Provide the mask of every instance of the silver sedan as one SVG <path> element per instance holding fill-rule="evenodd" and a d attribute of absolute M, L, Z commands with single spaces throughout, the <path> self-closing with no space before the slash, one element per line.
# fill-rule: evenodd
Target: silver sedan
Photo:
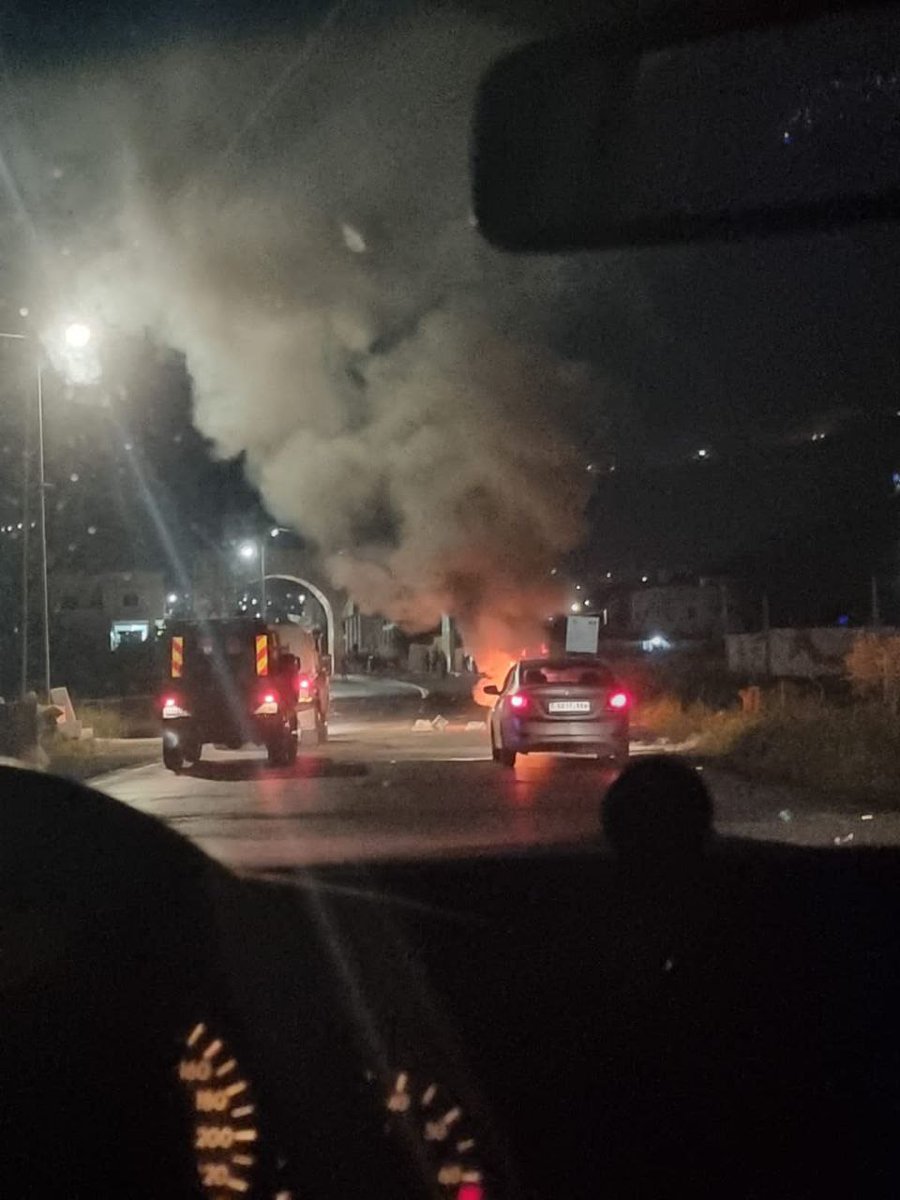
<path fill-rule="evenodd" d="M 498 696 L 489 718 L 492 758 L 507 768 L 514 766 L 517 755 L 538 752 L 587 753 L 622 765 L 628 759 L 630 696 L 617 683 L 606 665 L 592 656 L 576 655 L 559 658 L 523 659 L 512 667 L 502 687 L 486 686 L 485 694 Z"/>

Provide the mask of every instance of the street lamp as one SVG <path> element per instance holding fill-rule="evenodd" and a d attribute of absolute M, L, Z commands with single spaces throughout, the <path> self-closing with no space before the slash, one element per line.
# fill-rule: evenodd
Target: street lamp
<path fill-rule="evenodd" d="M 259 556 L 260 564 L 261 612 L 265 620 L 267 600 L 266 591 L 266 545 L 264 537 L 254 541 L 247 541 L 241 544 L 238 549 L 238 554 L 244 561 L 249 562 Z"/>
<path fill-rule="evenodd" d="M 76 350 L 84 349 L 90 341 L 92 336 L 92 332 L 90 326 L 81 322 L 72 322 L 64 329 L 64 336 L 67 346 Z"/>
<path fill-rule="evenodd" d="M 266 537 L 262 535 L 257 538 L 245 541 L 238 546 L 238 556 L 245 561 L 250 562 L 259 556 L 260 572 L 261 603 L 261 610 L 263 618 L 267 618 L 267 579 L 266 556 Z M 276 538 L 282 533 L 293 533 L 288 527 L 274 526 L 269 529 L 270 538 Z"/>
<path fill-rule="evenodd" d="M 38 436 L 39 530 L 41 549 L 41 577 L 43 632 L 43 664 L 44 692 L 49 702 L 51 683 L 49 624 L 49 601 L 46 517 L 46 493 L 43 394 L 44 357 L 40 340 L 33 334 L 0 331 L 0 339 L 5 340 L 28 342 L 35 346 L 35 375 Z M 24 696 L 27 687 L 28 661 L 29 592 L 28 585 L 28 532 L 30 523 L 28 517 L 28 456 L 27 440 L 24 456 L 23 505 L 22 612 L 21 692 Z M 86 347 L 92 336 L 90 326 L 82 322 L 72 322 L 63 329 L 63 339 L 70 349 L 79 350 Z"/>

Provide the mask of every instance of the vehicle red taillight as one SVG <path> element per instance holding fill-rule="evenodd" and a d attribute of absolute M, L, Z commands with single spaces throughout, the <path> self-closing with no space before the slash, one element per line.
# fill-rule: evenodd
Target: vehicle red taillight
<path fill-rule="evenodd" d="M 515 693 L 510 696 L 510 703 L 511 707 L 519 711 L 522 711 L 528 707 L 528 696 L 522 693 Z"/>
<path fill-rule="evenodd" d="M 485 1195 L 483 1187 L 480 1182 L 474 1182 L 464 1181 L 460 1185 L 457 1195 L 457 1200 L 484 1200 Z"/>
<path fill-rule="evenodd" d="M 174 696 L 168 696 L 163 699 L 162 704 L 162 708 L 173 708 L 179 705 L 178 697 Z"/>
<path fill-rule="evenodd" d="M 622 711 L 628 707 L 629 701 L 628 695 L 623 691 L 618 691 L 611 694 L 608 698 L 608 706 L 612 709 Z"/>
<path fill-rule="evenodd" d="M 277 704 L 278 698 L 274 692 L 268 691 L 262 695 L 261 700 L 263 704 L 271 705 L 272 704 Z"/>
<path fill-rule="evenodd" d="M 302 692 L 309 691 L 312 685 L 312 682 L 309 676 L 305 675 L 300 675 L 298 679 L 298 689 Z"/>

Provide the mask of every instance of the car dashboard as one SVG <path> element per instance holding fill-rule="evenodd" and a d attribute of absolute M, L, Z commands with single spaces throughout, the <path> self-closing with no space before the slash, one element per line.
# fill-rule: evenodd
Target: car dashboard
<path fill-rule="evenodd" d="M 898 1097 L 897 856 L 892 852 L 816 852 L 724 842 L 683 872 L 628 869 L 601 849 L 283 872 L 266 878 L 237 878 L 154 820 L 70 783 L 7 769 L 0 818 L 0 1016 L 3 1020 L 0 1191 L 4 1195 L 171 1197 L 437 1197 L 455 1200 L 616 1196 L 813 1194 L 815 1147 L 843 1147 L 829 1174 L 856 1195 L 888 1194 L 896 1178 Z"/>

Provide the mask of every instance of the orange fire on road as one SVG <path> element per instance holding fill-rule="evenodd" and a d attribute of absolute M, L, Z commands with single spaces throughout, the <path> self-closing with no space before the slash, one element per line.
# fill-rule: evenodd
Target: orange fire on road
<path fill-rule="evenodd" d="M 509 671 L 519 659 L 532 657 L 547 656 L 549 647 L 542 643 L 538 648 L 523 646 L 516 656 L 511 656 L 508 651 L 498 650 L 490 651 L 477 657 L 478 668 L 484 674 L 473 687 L 472 698 L 477 704 L 486 707 L 492 707 L 496 701 L 496 697 L 484 694 L 484 688 L 491 684 L 501 687 Z"/>

